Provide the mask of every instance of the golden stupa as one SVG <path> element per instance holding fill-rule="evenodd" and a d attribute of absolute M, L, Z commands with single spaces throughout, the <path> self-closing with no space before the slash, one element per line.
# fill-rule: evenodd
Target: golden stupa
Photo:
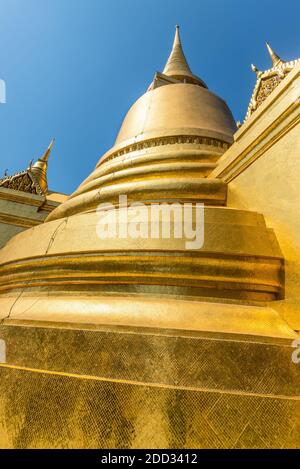
<path fill-rule="evenodd" d="M 192 73 L 183 52 L 177 26 L 171 54 L 162 73 L 157 72 L 146 93 L 135 102 L 126 115 L 114 145 L 99 161 L 94 171 L 67 200 L 52 211 L 45 222 L 13 237 L 0 252 L 0 297 L 1 337 L 6 343 L 6 363 L 0 364 L 0 446 L 11 448 L 143 448 L 295 447 L 300 445 L 300 368 L 292 360 L 292 342 L 299 338 L 296 306 L 288 307 L 285 278 L 285 245 L 279 228 L 279 238 L 270 211 L 256 206 L 256 194 L 269 188 L 264 179 L 253 195 L 245 182 L 243 197 L 238 184 L 231 189 L 231 181 L 246 173 L 260 156 L 262 139 L 277 129 L 263 120 L 275 115 L 272 106 L 279 105 L 287 117 L 283 99 L 288 85 L 295 91 L 299 69 L 297 63 L 252 114 L 239 130 L 226 103 L 210 91 L 202 80 Z M 143 202 L 147 207 L 154 203 L 204 203 L 204 245 L 198 250 L 186 249 L 186 238 L 145 237 L 138 239 L 127 237 L 100 239 L 97 234 L 98 206 L 104 202 L 118 207 L 121 195 L 126 195 L 129 202 Z M 251 176 L 247 184 L 258 183 L 259 177 Z M 274 177 L 273 194 L 280 184 Z M 170 216 L 174 227 L 179 222 Z M 152 223 L 147 213 L 145 223 Z"/>

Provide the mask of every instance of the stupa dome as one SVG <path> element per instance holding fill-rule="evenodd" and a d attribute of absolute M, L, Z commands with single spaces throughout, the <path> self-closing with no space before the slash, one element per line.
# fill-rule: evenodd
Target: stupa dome
<path fill-rule="evenodd" d="M 236 130 L 236 125 L 230 110 L 225 102 L 206 88 L 187 83 L 173 83 L 166 86 L 161 86 L 148 91 L 135 102 L 126 115 L 116 141 L 116 145 L 130 144 L 133 140 L 144 140 L 161 137 L 168 135 L 195 135 L 218 138 L 231 144 L 233 134 Z"/>
<path fill-rule="evenodd" d="M 47 220 L 52 220 L 88 211 L 93 210 L 102 202 L 117 203 L 120 194 L 127 194 L 130 200 L 143 200 L 147 201 L 172 200 L 190 201 L 196 199 L 209 205 L 226 205 L 226 185 L 220 180 L 207 178 L 216 166 L 218 160 L 233 141 L 233 135 L 237 128 L 231 112 L 224 100 L 212 93 L 201 79 L 192 73 L 182 50 L 178 27 L 176 27 L 173 47 L 163 73 L 157 72 L 147 91 L 133 104 L 126 115 L 113 147 L 101 157 L 95 169 L 70 197 L 68 201 L 53 211 Z"/>

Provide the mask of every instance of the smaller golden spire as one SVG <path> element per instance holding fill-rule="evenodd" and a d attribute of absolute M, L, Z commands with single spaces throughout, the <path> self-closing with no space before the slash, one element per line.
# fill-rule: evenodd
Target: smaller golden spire
<path fill-rule="evenodd" d="M 271 58 L 273 67 L 275 67 L 281 64 L 285 63 L 273 50 L 270 45 L 266 41 L 266 46 L 269 54 Z"/>
<path fill-rule="evenodd" d="M 46 193 L 48 189 L 47 179 L 47 175 L 48 159 L 52 149 L 55 139 L 53 138 L 50 143 L 44 154 L 30 167 L 30 172 L 31 172 L 38 183 L 43 192 Z"/>
<path fill-rule="evenodd" d="M 44 154 L 40 159 L 45 162 L 49 160 L 48 159 L 50 154 L 55 141 L 55 138 L 53 138 L 50 143 L 47 149 Z"/>

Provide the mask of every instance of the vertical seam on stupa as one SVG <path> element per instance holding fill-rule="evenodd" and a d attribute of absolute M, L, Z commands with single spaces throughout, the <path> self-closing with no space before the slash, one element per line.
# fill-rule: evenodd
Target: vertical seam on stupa
<path fill-rule="evenodd" d="M 31 281 L 29 279 L 25 284 L 25 285 L 19 293 L 17 297 L 14 301 L 9 310 L 8 314 L 4 317 L 1 319 L 0 326 L 2 326 L 7 319 L 9 319 L 16 304 L 19 300 L 27 286 L 29 285 Z"/>
<path fill-rule="evenodd" d="M 0 324 L 0 326 L 2 326 L 6 320 L 10 318 L 14 308 L 20 299 L 24 292 L 26 288 L 30 285 L 31 281 L 32 280 L 28 280 L 25 284 L 21 291 L 19 293 L 17 297 L 14 301 L 12 305 L 10 307 L 9 311 L 7 315 L 1 319 Z M 64 230 L 66 226 L 68 221 L 68 218 L 66 218 L 57 226 L 52 235 L 49 242 L 46 250 L 45 255 L 49 252 L 50 247 L 52 246 L 56 236 L 59 232 L 59 228 L 65 223 Z"/>
<path fill-rule="evenodd" d="M 45 254 L 48 254 L 49 251 L 52 246 L 57 235 L 61 226 L 64 224 L 65 226 L 62 228 L 65 229 L 68 222 L 68 217 L 62 221 L 56 228 L 53 233 L 48 244 Z"/>

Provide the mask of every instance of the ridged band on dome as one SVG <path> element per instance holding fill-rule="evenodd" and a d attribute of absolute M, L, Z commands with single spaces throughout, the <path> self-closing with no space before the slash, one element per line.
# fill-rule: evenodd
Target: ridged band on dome
<path fill-rule="evenodd" d="M 97 167 L 105 162 L 126 154 L 141 150 L 157 147 L 168 145 L 179 145 L 184 144 L 205 145 L 211 146 L 223 149 L 223 152 L 227 150 L 232 142 L 228 142 L 223 140 L 205 136 L 195 135 L 173 135 L 157 138 L 142 140 L 136 142 L 132 142 L 126 146 L 120 145 L 121 149 L 114 150 L 115 147 L 104 155 L 100 160 L 97 165 Z"/>
<path fill-rule="evenodd" d="M 213 146 L 197 143 L 201 141 L 198 137 L 195 144 L 193 139 L 188 139 L 188 143 L 183 143 L 161 146 L 154 146 L 133 151 L 109 160 L 103 159 L 93 172 L 78 188 L 67 201 L 52 212 L 47 220 L 52 220 L 91 210 L 95 210 L 100 203 L 109 202 L 117 205 L 119 195 L 127 195 L 130 201 L 173 201 L 177 198 L 182 201 L 200 201 L 209 205 L 222 205 L 226 204 L 227 189 L 225 184 L 219 179 L 206 179 L 215 167 L 217 160 L 222 156 L 224 149 L 222 145 Z M 211 139 L 204 139 L 205 143 Z"/>
<path fill-rule="evenodd" d="M 78 291 L 96 295 L 100 292 L 117 292 L 121 294 L 161 292 L 161 294 L 188 296 L 204 296 L 261 301 L 267 301 L 281 298 L 283 294 L 283 261 L 274 236 L 267 228 L 261 215 L 245 211 L 216 207 L 206 207 L 204 217 L 204 246 L 196 250 L 186 248 L 185 242 L 186 238 L 147 238 L 143 239 L 121 238 L 101 239 L 97 233 L 98 219 L 96 213 L 86 213 L 67 219 L 50 222 L 19 234 L 14 240 L 18 244 L 8 243 L 2 253 L 2 264 L 0 268 L 0 291 L 4 294 L 15 294 L 20 288 L 23 294 L 32 290 L 46 292 L 59 290 L 72 292 L 74 288 Z M 27 251 L 17 247 L 29 244 Z"/>
<path fill-rule="evenodd" d="M 128 285 L 135 285 L 135 291 L 140 293 L 147 292 L 147 286 L 154 285 L 160 286 L 160 292 L 168 293 L 168 286 L 178 287 L 181 295 L 190 296 L 207 296 L 264 301 L 268 301 L 281 298 L 282 294 L 282 288 L 280 276 L 281 266 L 281 261 L 272 259 L 258 259 L 252 256 L 246 257 L 210 254 L 197 252 L 188 256 L 179 252 L 166 253 L 156 252 L 132 252 L 128 254 L 113 252 L 75 255 L 55 256 L 27 259 L 25 263 L 14 262 L 1 267 L 0 286 L 0 292 L 6 292 L 17 289 L 32 291 L 37 288 L 51 289 L 56 285 L 56 291 L 65 289 L 71 285 L 78 285 L 80 292 L 98 290 L 98 285 L 108 285 L 108 293 L 111 286 L 119 286 L 112 291 L 126 293 Z M 106 291 L 102 286 L 101 291 Z"/>

